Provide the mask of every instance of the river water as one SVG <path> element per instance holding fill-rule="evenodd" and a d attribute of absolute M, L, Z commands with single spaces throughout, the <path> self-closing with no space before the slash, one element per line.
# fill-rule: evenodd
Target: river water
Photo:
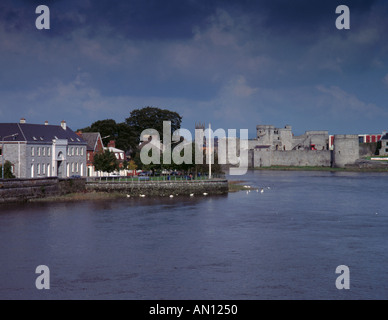
<path fill-rule="evenodd" d="M 201 195 L 160 199 L 133 198 L 116 201 L 105 201 L 16 205 L 0 205 L 0 299 L 227 299 L 240 300 L 273 299 L 388 299 L 388 216 L 387 203 L 388 175 L 380 173 L 354 173 L 255 171 L 241 177 L 229 177 L 230 179 L 245 180 L 244 184 L 264 188 L 264 192 L 244 191 L 223 196 L 207 197 Z M 34 284 L 38 276 L 34 271 L 38 265 L 46 265 L 50 271 L 50 290 L 38 290 Z M 336 289 L 336 278 L 348 275 L 350 289 Z M 350 273 L 336 274 L 336 268 L 341 265 L 347 266 Z"/>

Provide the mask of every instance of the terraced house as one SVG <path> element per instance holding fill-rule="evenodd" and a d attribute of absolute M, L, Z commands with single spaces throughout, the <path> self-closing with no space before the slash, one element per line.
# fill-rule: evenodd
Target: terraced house
<path fill-rule="evenodd" d="M 13 174 L 18 178 L 27 178 L 54 177 L 65 178 L 73 176 L 86 176 L 86 150 L 87 144 L 84 140 L 68 127 L 65 121 L 62 121 L 60 125 L 49 125 L 47 121 L 43 124 L 28 124 L 23 117 L 19 123 L 0 123 L 0 159 L 2 162 L 11 161 Z"/>

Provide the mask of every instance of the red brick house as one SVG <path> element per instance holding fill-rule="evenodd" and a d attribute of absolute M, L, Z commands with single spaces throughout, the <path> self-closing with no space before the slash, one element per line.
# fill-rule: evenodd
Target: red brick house
<path fill-rule="evenodd" d="M 100 133 L 96 132 L 82 132 L 80 131 L 76 133 L 81 137 L 87 142 L 87 176 L 96 176 L 97 174 L 94 167 L 93 163 L 95 154 L 102 153 L 104 152 L 104 148 L 102 140 Z"/>

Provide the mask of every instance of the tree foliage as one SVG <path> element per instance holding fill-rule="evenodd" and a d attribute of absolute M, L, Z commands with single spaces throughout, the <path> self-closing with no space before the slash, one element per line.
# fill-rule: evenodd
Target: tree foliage
<path fill-rule="evenodd" d="M 14 179 L 15 177 L 12 172 L 12 164 L 11 162 L 7 160 L 4 164 L 4 178 L 7 179 Z M 0 179 L 2 176 L 2 165 L 0 162 Z"/>
<path fill-rule="evenodd" d="M 93 165 L 97 171 L 107 172 L 110 173 L 119 170 L 119 163 L 114 153 L 108 150 L 106 150 L 102 153 L 96 154 L 94 157 Z"/>
<path fill-rule="evenodd" d="M 154 129 L 158 131 L 162 142 L 163 138 L 163 121 L 171 121 L 171 128 L 172 132 L 180 129 L 182 118 L 178 113 L 164 109 L 153 107 L 144 107 L 146 108 L 132 110 L 130 114 L 130 117 L 126 118 L 126 124 L 131 127 L 136 135 L 138 145 L 140 141 L 140 135 L 143 130 L 150 129 Z"/>
<path fill-rule="evenodd" d="M 79 130 L 85 132 L 99 132 L 102 138 L 104 145 L 107 145 L 109 141 L 114 140 L 117 148 L 127 152 L 132 151 L 137 149 L 137 143 L 136 136 L 132 128 L 125 123 L 116 123 L 116 121 L 112 119 L 108 119 L 104 120 L 100 120 L 95 122 L 90 126 Z"/>

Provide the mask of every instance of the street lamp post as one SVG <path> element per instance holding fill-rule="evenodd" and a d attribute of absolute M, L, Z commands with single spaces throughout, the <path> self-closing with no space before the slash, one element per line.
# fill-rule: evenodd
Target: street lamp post
<path fill-rule="evenodd" d="M 18 133 L 16 133 L 8 136 L 4 136 L 2 139 L 2 179 L 4 179 L 4 140 L 7 138 L 14 137 L 18 135 Z"/>
<path fill-rule="evenodd" d="M 212 167 L 211 169 L 212 161 L 212 143 L 211 138 L 212 140 L 211 131 L 211 125 L 209 122 L 209 142 L 208 146 L 209 150 L 209 179 L 213 178 L 212 177 Z"/>

